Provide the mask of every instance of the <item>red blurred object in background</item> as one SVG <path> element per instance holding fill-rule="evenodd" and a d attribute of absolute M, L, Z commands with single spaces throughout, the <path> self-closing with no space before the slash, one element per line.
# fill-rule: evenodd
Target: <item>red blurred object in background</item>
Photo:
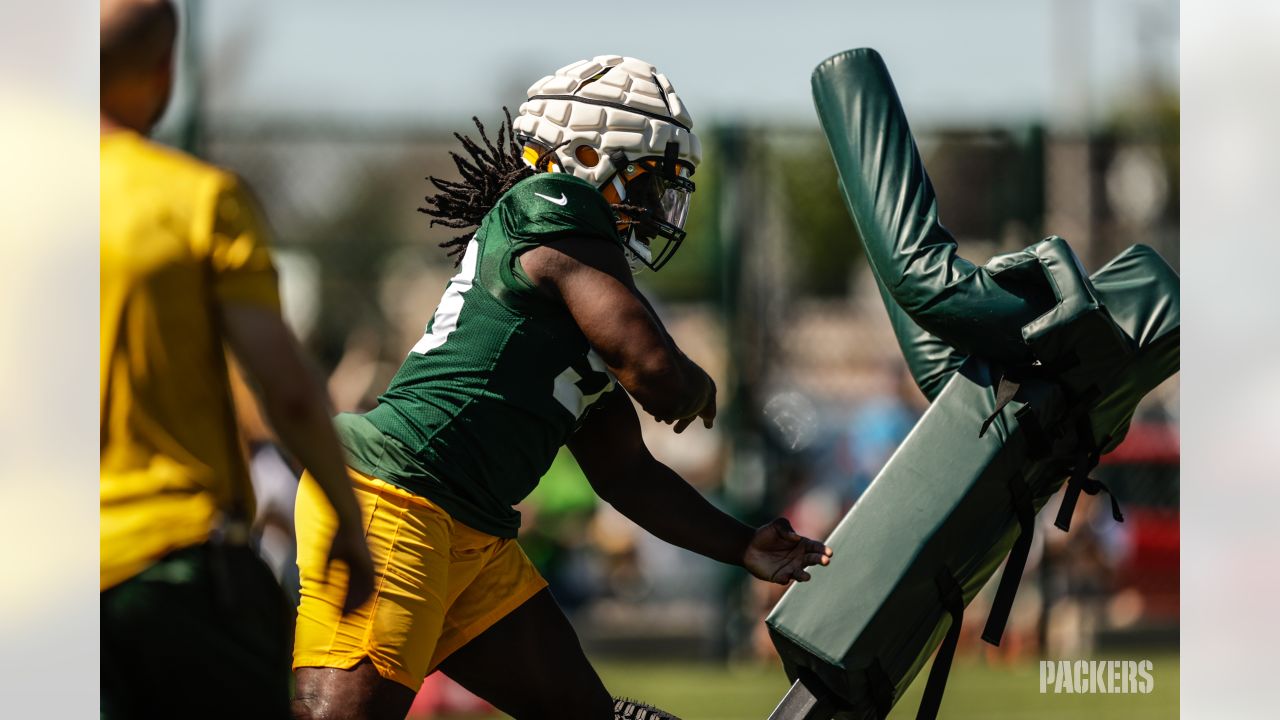
<path fill-rule="evenodd" d="M 1179 614 L 1179 480 L 1180 452 L 1178 432 L 1175 426 L 1162 422 L 1134 422 L 1123 442 L 1114 451 L 1102 457 L 1096 476 L 1111 487 L 1122 504 L 1128 536 L 1128 550 L 1113 576 L 1116 582 L 1113 592 L 1134 590 L 1142 597 L 1142 613 L 1147 622 L 1176 622 Z"/>
<path fill-rule="evenodd" d="M 441 672 L 436 672 L 427 676 L 408 713 L 405 720 L 424 720 L 447 714 L 451 716 L 465 715 L 490 716 L 496 711 L 491 705 L 473 694 Z"/>

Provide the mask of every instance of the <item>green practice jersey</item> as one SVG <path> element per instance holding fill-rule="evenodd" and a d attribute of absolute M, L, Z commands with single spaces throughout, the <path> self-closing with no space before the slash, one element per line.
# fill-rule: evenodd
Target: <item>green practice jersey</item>
<path fill-rule="evenodd" d="M 589 184 L 570 175 L 541 173 L 521 181 L 499 199 L 467 246 L 457 273 L 450 281 L 424 335 L 411 350 L 375 409 L 365 414 L 339 414 L 336 425 L 353 467 L 434 501 L 461 523 L 500 537 L 515 537 L 521 517 L 512 507 L 530 493 L 592 404 L 616 385 L 563 304 L 538 290 L 524 273 L 518 259 L 524 251 L 560 237 L 594 238 L 621 245 L 612 212 L 601 194 Z"/>

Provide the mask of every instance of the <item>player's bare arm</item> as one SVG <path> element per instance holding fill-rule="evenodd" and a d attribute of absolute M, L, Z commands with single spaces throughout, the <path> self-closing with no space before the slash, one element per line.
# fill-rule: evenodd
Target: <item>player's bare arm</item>
<path fill-rule="evenodd" d="M 273 427 L 285 445 L 313 475 L 333 506 L 338 519 L 338 526 L 329 555 L 330 560 L 340 560 L 348 566 L 350 577 L 343 611 L 348 612 L 362 605 L 373 592 L 372 562 L 363 535 L 360 509 L 350 487 L 339 445 L 330 420 L 330 411 L 323 399 L 322 389 L 303 357 L 290 331 L 277 311 L 256 305 L 232 304 L 222 307 L 222 319 L 233 352 L 255 387 Z"/>
<path fill-rule="evenodd" d="M 699 492 L 650 454 L 642 439 L 636 413 L 625 393 L 614 391 L 600 401 L 591 412 L 590 420 L 567 443 L 596 493 L 625 516 L 664 541 L 717 560 L 744 567 L 756 577 L 779 584 L 810 579 L 807 566 L 828 564 L 832 551 L 820 542 L 799 536 L 782 517 L 755 530 L 711 505 Z"/>
<path fill-rule="evenodd" d="M 710 428 L 715 418 L 715 385 L 706 372 L 679 350 L 634 284 L 626 259 L 619 247 L 596 238 L 568 238 L 535 248 L 521 256 L 522 267 L 533 282 L 566 305 L 584 335 L 620 382 L 649 414 L 664 422 L 676 422 L 676 432 L 681 431 L 698 417 Z"/>
<path fill-rule="evenodd" d="M 692 363 L 693 361 L 686 356 L 664 326 L 658 321 L 659 326 L 664 336 L 684 361 Z M 643 304 L 653 318 L 657 319 L 658 315 L 651 302 L 637 289 L 636 295 Z M 709 419 L 704 418 L 704 427 L 710 428 L 713 423 L 715 409 L 714 394 L 716 389 L 713 382 L 711 388 L 713 395 L 711 404 L 709 408 L 713 417 Z M 694 418 L 690 417 L 683 420 L 674 421 L 676 434 L 680 433 L 691 424 Z M 665 423 L 672 424 L 672 420 Z"/>

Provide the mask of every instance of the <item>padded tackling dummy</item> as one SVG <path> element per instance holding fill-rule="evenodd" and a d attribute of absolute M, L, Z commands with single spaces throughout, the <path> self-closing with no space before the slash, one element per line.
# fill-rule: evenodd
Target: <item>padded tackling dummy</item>
<path fill-rule="evenodd" d="M 919 712 L 924 719 L 937 714 L 964 609 L 1006 557 L 1011 557 L 982 637 L 998 645 L 1030 544 L 1035 514 L 1066 483 L 1058 526 L 1066 530 L 1078 493 L 1103 489 L 1087 476 L 1099 457 L 1122 440 L 1138 401 L 1178 368 L 1179 312 L 1178 276 L 1152 249 L 1134 245 L 1089 278 L 1065 241 L 1055 236 L 977 267 L 957 255 L 955 241 L 938 221 L 936 199 L 887 71 L 877 52 L 863 48 L 834 56 L 818 66 L 813 75 L 815 102 L 841 178 L 841 186 L 913 377 L 933 404 L 826 543 L 836 551 L 830 566 L 814 571 L 812 582 L 793 585 L 765 621 L 791 680 L 821 701 L 804 704 L 824 710 L 791 716 L 865 718 L 883 718 L 940 645 Z"/>

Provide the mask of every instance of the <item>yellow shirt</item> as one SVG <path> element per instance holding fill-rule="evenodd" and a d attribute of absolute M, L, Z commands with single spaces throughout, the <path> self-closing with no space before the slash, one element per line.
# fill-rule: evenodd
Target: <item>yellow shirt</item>
<path fill-rule="evenodd" d="M 252 492 L 237 436 L 219 321 L 219 305 L 236 302 L 279 308 L 276 276 L 254 204 L 233 175 L 123 130 L 103 135 L 100 146 L 100 351 L 100 587 L 104 590 L 139 573 L 170 551 L 203 542 L 225 512 L 252 517 Z"/>

